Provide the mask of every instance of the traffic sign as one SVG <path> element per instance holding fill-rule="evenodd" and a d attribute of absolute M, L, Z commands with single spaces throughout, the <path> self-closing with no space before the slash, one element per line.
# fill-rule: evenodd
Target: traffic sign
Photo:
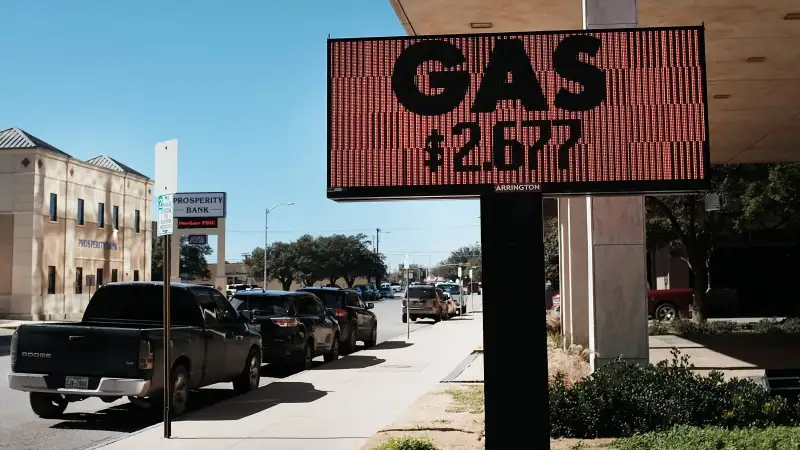
<path fill-rule="evenodd" d="M 162 194 L 158 196 L 158 226 L 157 235 L 160 236 L 171 235 L 173 232 L 173 211 L 172 194 Z"/>

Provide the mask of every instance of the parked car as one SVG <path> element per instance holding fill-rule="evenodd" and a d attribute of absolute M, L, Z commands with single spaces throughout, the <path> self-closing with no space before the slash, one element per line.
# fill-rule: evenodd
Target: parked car
<path fill-rule="evenodd" d="M 367 284 L 363 284 L 361 285 L 357 285 L 352 288 L 356 289 L 364 300 L 364 301 L 371 302 L 378 300 L 378 293 Z"/>
<path fill-rule="evenodd" d="M 312 369 L 312 359 L 323 355 L 326 362 L 337 360 L 339 356 L 341 329 L 338 322 L 334 317 L 335 311 L 326 308 L 317 296 L 309 292 L 297 291 L 250 290 L 237 292 L 230 301 L 238 314 L 244 318 L 252 330 L 261 333 L 263 360 L 274 364 L 294 366 L 303 370 Z"/>
<path fill-rule="evenodd" d="M 444 318 L 446 314 L 445 306 L 442 302 L 434 286 L 430 285 L 412 285 L 407 289 L 406 294 L 402 302 L 402 322 L 407 324 L 407 313 L 406 309 L 408 306 L 408 317 L 413 321 L 422 318 L 428 318 L 438 322 Z"/>
<path fill-rule="evenodd" d="M 377 342 L 377 316 L 370 310 L 374 308 L 374 303 L 365 303 L 358 293 L 354 290 L 344 290 L 332 288 L 307 287 L 300 290 L 311 293 L 320 299 L 325 307 L 334 311 L 334 315 L 340 326 L 340 338 L 342 349 L 346 354 L 355 351 L 357 341 L 363 341 L 366 348 L 374 346 Z"/>
<path fill-rule="evenodd" d="M 656 320 L 663 321 L 671 321 L 677 319 L 682 316 L 687 318 L 690 313 L 690 308 L 694 300 L 693 290 L 689 288 L 683 289 L 648 290 L 648 314 Z"/>
<path fill-rule="evenodd" d="M 480 295 L 482 290 L 481 288 L 481 284 L 477 282 L 470 282 L 472 283 L 468 283 L 465 287 L 465 293 L 468 295 L 472 294 L 476 294 Z"/>
<path fill-rule="evenodd" d="M 390 299 L 394 298 L 394 293 L 395 293 L 390 286 L 388 287 L 383 287 L 379 290 L 378 295 L 380 299 L 382 299 L 386 298 Z"/>
<path fill-rule="evenodd" d="M 165 386 L 162 367 L 163 355 L 162 303 L 164 284 L 159 282 L 111 282 L 99 287 L 90 300 L 80 322 L 21 324 L 13 335 L 11 345 L 11 372 L 8 377 L 10 388 L 30 393 L 30 402 L 33 412 L 43 418 L 59 418 L 70 403 L 98 396 L 108 403 L 126 396 L 138 405 L 149 405 L 149 399 L 161 400 Z M 244 392 L 259 388 L 261 360 L 261 336 L 250 330 L 219 291 L 205 286 L 171 283 L 171 335 L 173 345 L 170 350 L 172 405 L 170 412 L 177 417 L 185 412 L 191 391 L 216 383 L 233 382 L 234 391 Z"/>
<path fill-rule="evenodd" d="M 393 292 L 402 292 L 404 288 L 403 287 L 402 285 L 396 283 L 391 285 L 391 288 Z"/>
<path fill-rule="evenodd" d="M 457 313 L 460 309 L 460 314 L 465 314 L 467 305 L 466 304 L 465 297 L 463 293 L 463 290 L 459 284 L 455 283 L 438 283 L 436 286 L 441 289 L 448 293 L 454 303 Z"/>

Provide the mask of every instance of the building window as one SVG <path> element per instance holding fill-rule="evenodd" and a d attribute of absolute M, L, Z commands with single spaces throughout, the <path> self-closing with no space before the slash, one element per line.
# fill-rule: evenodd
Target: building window
<path fill-rule="evenodd" d="M 111 278 L 111 282 L 117 282 L 118 280 L 118 273 L 117 269 L 112 269 Z"/>
<path fill-rule="evenodd" d="M 77 210 L 77 224 L 80 225 L 84 225 L 84 200 L 82 199 L 78 199 Z"/>
<path fill-rule="evenodd" d="M 118 206 L 112 206 L 112 219 L 113 229 L 115 230 L 119 230 L 119 210 Z"/>
<path fill-rule="evenodd" d="M 96 271 L 96 283 L 95 283 L 97 287 L 102 286 L 103 282 L 103 269 L 99 267 Z"/>
<path fill-rule="evenodd" d="M 53 193 L 50 194 L 49 216 L 49 220 L 52 222 L 56 222 L 57 220 L 57 194 Z"/>
<path fill-rule="evenodd" d="M 135 233 L 140 233 L 140 212 L 139 210 L 135 210 L 134 215 L 134 223 Z"/>
<path fill-rule="evenodd" d="M 77 266 L 76 271 L 75 292 L 77 294 L 82 294 L 83 278 L 82 268 Z"/>
<path fill-rule="evenodd" d="M 139 272 L 138 270 L 134 270 L 134 281 L 139 281 Z"/>
<path fill-rule="evenodd" d="M 55 294 L 56 286 L 56 266 L 48 266 L 48 281 L 47 294 Z"/>
<path fill-rule="evenodd" d="M 104 214 L 104 203 L 98 203 L 98 212 L 97 223 L 99 228 L 104 228 L 105 219 Z"/>

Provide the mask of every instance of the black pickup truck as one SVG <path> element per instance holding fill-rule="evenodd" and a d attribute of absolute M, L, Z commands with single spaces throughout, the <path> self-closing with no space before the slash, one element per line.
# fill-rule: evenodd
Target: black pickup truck
<path fill-rule="evenodd" d="M 63 413 L 68 403 L 98 396 L 109 403 L 126 396 L 135 404 L 145 406 L 163 399 L 163 283 L 153 282 L 106 283 L 93 295 L 80 322 L 20 325 L 11 339 L 11 372 L 8 377 L 9 388 L 30 393 L 30 403 L 34 413 L 44 418 L 57 418 Z M 208 286 L 171 283 L 171 358 L 172 414 L 177 417 L 185 412 L 190 391 L 212 384 L 232 381 L 235 391 L 244 392 L 259 388 L 261 361 L 261 337 L 243 321 L 222 294 Z"/>

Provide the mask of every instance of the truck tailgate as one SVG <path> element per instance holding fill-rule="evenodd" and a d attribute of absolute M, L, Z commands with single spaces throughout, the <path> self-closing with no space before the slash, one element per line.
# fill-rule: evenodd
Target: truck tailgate
<path fill-rule="evenodd" d="M 73 375 L 95 377 L 136 378 L 140 376 L 138 361 L 142 330 L 138 328 L 89 326 L 76 324 L 38 324 L 34 325 L 23 325 L 18 328 L 17 348 L 11 350 L 16 352 L 16 361 L 13 371 L 19 373 L 33 373 L 55 375 Z"/>

